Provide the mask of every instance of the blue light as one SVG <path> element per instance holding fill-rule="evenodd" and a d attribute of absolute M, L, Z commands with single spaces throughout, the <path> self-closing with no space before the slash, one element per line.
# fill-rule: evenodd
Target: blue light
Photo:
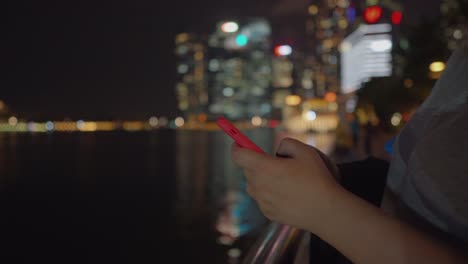
<path fill-rule="evenodd" d="M 241 47 L 246 46 L 248 42 L 248 40 L 247 36 L 243 34 L 239 34 L 236 38 L 236 44 Z"/>
<path fill-rule="evenodd" d="M 350 23 L 353 23 L 355 21 L 356 17 L 356 9 L 353 7 L 349 7 L 347 10 L 347 17 Z"/>

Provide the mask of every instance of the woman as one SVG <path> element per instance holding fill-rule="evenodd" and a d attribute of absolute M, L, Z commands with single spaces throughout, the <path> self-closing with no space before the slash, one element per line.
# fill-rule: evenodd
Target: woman
<path fill-rule="evenodd" d="M 243 169 L 247 180 L 247 191 L 257 202 L 262 211 L 269 219 L 310 231 L 330 244 L 355 263 L 468 263 L 464 250 L 468 249 L 468 135 L 468 50 L 464 48 L 456 51 L 449 60 L 446 70 L 435 86 L 431 95 L 418 110 L 403 130 L 396 141 L 381 209 L 357 197 L 340 186 L 316 150 L 294 139 L 285 139 L 280 143 L 275 157 L 260 154 L 232 145 L 232 160 Z"/>

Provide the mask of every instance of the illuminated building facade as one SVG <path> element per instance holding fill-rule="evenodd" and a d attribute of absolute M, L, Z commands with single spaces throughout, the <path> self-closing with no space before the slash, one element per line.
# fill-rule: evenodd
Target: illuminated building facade
<path fill-rule="evenodd" d="M 271 81 L 272 71 L 270 50 L 271 42 L 271 29 L 269 23 L 262 19 L 251 19 L 243 22 L 220 22 L 217 26 L 216 31 L 209 35 L 207 61 L 208 65 L 207 76 L 209 91 L 209 103 L 208 112 L 210 116 L 223 115 L 235 120 L 246 119 L 256 116 L 267 117 L 271 111 Z"/>
<path fill-rule="evenodd" d="M 203 113 L 207 111 L 208 103 L 208 95 L 206 75 L 206 45 L 202 39 L 196 35 L 192 34 L 183 33 L 176 35 L 176 50 L 175 50 L 177 61 L 177 76 L 176 91 L 178 102 L 178 108 L 188 117 Z"/>
<path fill-rule="evenodd" d="M 189 122 L 195 118 L 199 120 L 213 119 L 220 115 L 224 115 L 232 120 L 246 120 L 255 116 L 266 117 L 271 114 L 271 83 L 272 79 L 271 52 L 271 29 L 269 23 L 262 19 L 249 19 L 245 21 L 224 21 L 217 24 L 214 32 L 206 39 L 202 39 L 196 35 L 184 33 L 177 35 L 176 39 L 177 71 L 177 79 L 176 90 L 179 108 L 188 118 Z"/>
<path fill-rule="evenodd" d="M 406 63 L 404 56 L 404 52 L 409 48 L 407 39 L 403 37 L 400 28 L 403 17 L 402 6 L 395 1 L 386 0 L 388 1 L 362 1 L 359 6 L 354 7 L 353 3 L 348 9 L 348 19 L 353 22 L 351 29 L 353 30 L 341 43 L 339 49 L 341 53 L 340 63 L 341 65 L 341 92 L 345 94 L 353 92 L 360 88 L 361 84 L 375 77 L 386 77 L 393 76 L 398 78 L 402 77 L 404 68 Z"/>
<path fill-rule="evenodd" d="M 339 45 L 348 33 L 356 15 L 354 6 L 350 6 L 350 1 L 346 0 L 331 1 L 329 0 L 321 0 L 317 1 L 312 1 L 308 8 L 308 14 L 306 22 L 306 39 L 304 69 L 300 77 L 305 98 L 318 97 L 322 97 L 328 92 L 338 92 L 340 85 L 339 80 L 340 76 L 339 65 Z"/>

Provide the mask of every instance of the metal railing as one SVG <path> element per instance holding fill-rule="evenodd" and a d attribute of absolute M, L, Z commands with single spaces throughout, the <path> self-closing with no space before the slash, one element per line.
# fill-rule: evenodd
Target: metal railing
<path fill-rule="evenodd" d="M 297 255 L 299 246 L 306 232 L 290 226 L 277 223 L 271 223 L 249 251 L 243 260 L 242 264 L 262 264 L 285 263 L 293 263 Z"/>

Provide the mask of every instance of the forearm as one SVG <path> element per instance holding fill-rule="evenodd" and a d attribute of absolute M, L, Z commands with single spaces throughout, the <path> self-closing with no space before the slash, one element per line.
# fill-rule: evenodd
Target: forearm
<path fill-rule="evenodd" d="M 466 263 L 467 261 L 446 246 L 432 239 L 428 236 L 385 214 L 378 208 L 357 197 L 343 189 L 339 188 L 324 205 L 323 215 L 319 223 L 314 226 L 310 226 L 310 230 L 332 245 L 355 263 Z"/>

